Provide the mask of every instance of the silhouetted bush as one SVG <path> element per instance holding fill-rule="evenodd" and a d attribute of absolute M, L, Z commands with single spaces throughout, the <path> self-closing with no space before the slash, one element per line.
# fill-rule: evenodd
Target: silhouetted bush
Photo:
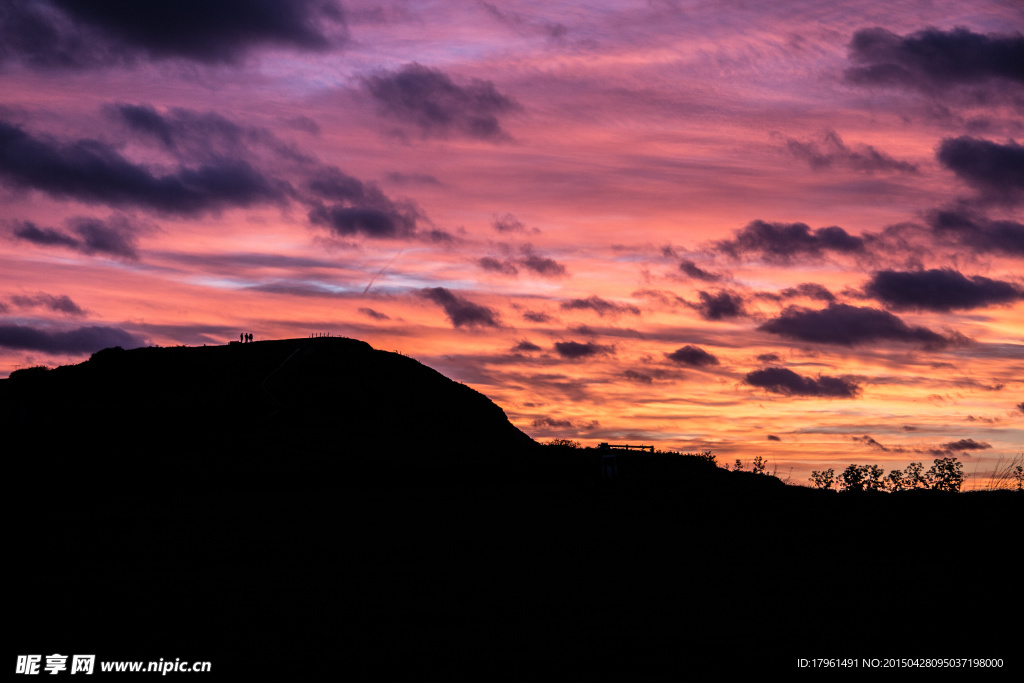
<path fill-rule="evenodd" d="M 892 470 L 886 476 L 883 481 L 883 489 L 893 492 L 898 492 L 909 488 L 908 481 L 903 471 L 899 470 Z"/>
<path fill-rule="evenodd" d="M 854 464 L 850 464 L 841 475 L 842 486 L 845 491 L 859 492 L 864 490 L 864 473 L 861 467 Z"/>
<path fill-rule="evenodd" d="M 927 473 L 927 477 L 932 488 L 940 491 L 959 492 L 964 480 L 963 465 L 954 457 L 935 459 L 932 466 Z"/>
<path fill-rule="evenodd" d="M 878 465 L 862 465 L 850 464 L 841 475 L 844 490 L 852 492 L 878 491 L 883 489 L 882 476 L 884 471 Z"/>
<path fill-rule="evenodd" d="M 904 480 L 905 488 L 909 489 L 922 488 L 929 488 L 929 483 L 924 474 L 924 468 L 923 463 L 917 462 L 911 462 L 904 471 Z"/>
<path fill-rule="evenodd" d="M 711 450 L 706 450 L 699 453 L 689 453 L 683 454 L 684 456 L 693 457 L 703 460 L 709 463 L 717 466 L 717 459 Z"/>
<path fill-rule="evenodd" d="M 43 375 L 48 372 L 49 372 L 50 368 L 41 365 L 32 367 L 15 370 L 9 376 L 10 379 L 25 379 Z"/>
<path fill-rule="evenodd" d="M 884 488 L 883 480 L 884 470 L 877 465 L 869 465 L 871 466 L 866 466 L 865 485 L 866 490 L 876 491 L 883 490 Z"/>
<path fill-rule="evenodd" d="M 883 478 L 883 469 L 876 465 L 862 465 L 850 464 L 841 475 L 841 482 L 844 491 L 853 492 L 878 491 L 887 491 L 896 492 L 918 488 L 932 489 L 940 491 L 959 492 L 964 481 L 963 466 L 955 457 L 935 459 L 931 468 L 926 473 L 922 463 L 912 463 L 902 472 L 898 470 L 891 471 Z M 828 488 L 831 484 L 826 474 L 831 471 L 821 472 L 814 471 L 810 480 L 819 488 Z"/>
<path fill-rule="evenodd" d="M 831 489 L 835 483 L 835 473 L 834 469 L 830 468 L 823 471 L 812 471 L 810 480 L 816 488 L 823 489 Z"/>

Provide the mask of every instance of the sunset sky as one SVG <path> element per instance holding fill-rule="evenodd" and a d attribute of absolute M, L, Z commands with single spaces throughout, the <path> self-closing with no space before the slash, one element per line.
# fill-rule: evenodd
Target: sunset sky
<path fill-rule="evenodd" d="M 1018 0 L 756 1 L 482 2 L 323 0 L 275 2 L 0 0 L 0 378 L 19 368 L 80 362 L 105 346 L 224 344 L 248 331 L 258 340 L 332 333 L 404 353 L 490 397 L 534 439 L 651 444 L 665 450 L 713 450 L 721 463 L 763 455 L 780 477 L 805 484 L 811 469 L 871 463 L 890 469 L 955 454 L 977 486 L 1024 447 L 1024 12 Z"/>

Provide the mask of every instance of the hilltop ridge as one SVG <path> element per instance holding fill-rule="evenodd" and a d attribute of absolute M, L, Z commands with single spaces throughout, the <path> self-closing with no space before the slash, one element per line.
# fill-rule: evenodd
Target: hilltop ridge
<path fill-rule="evenodd" d="M 222 346 L 121 349 L 117 347 L 101 350 L 84 363 L 47 370 L 37 368 L 15 371 L 8 380 L 0 380 L 0 421 L 8 434 L 40 446 L 67 447 L 87 436 L 101 439 L 107 451 L 129 448 L 148 452 L 187 448 L 190 453 L 230 448 L 265 449 L 274 444 L 302 449 L 401 451 L 464 453 L 513 449 L 533 446 L 536 442 L 512 425 L 502 410 L 485 396 L 401 354 L 377 350 L 364 341 L 333 337 L 263 341 Z"/>

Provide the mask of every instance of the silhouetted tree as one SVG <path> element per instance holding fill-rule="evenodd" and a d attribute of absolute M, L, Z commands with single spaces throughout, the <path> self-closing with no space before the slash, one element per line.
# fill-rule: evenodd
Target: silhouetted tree
<path fill-rule="evenodd" d="M 690 458 L 695 458 L 713 465 L 717 466 L 717 458 L 710 449 L 700 452 L 683 453 L 679 455 L 683 457 Z M 724 469 L 728 469 L 728 465 L 726 464 Z"/>
<path fill-rule="evenodd" d="M 904 471 L 904 480 L 906 488 L 910 489 L 921 488 L 928 488 L 929 484 L 928 480 L 925 476 L 923 463 L 917 462 L 911 462 Z"/>
<path fill-rule="evenodd" d="M 831 489 L 835 482 L 835 473 L 834 469 L 830 468 L 823 471 L 812 471 L 811 476 L 809 480 L 813 483 L 816 488 L 823 489 Z"/>
<path fill-rule="evenodd" d="M 903 471 L 897 469 L 889 472 L 883 480 L 883 487 L 887 490 L 893 492 L 901 491 L 909 488 L 906 478 Z"/>
<path fill-rule="evenodd" d="M 742 469 L 742 463 L 740 459 L 736 459 L 734 465 L 734 471 L 741 471 Z"/>
<path fill-rule="evenodd" d="M 864 490 L 864 472 L 861 466 L 855 464 L 851 464 L 841 473 L 842 484 L 845 491 L 859 492 Z"/>
<path fill-rule="evenodd" d="M 558 438 L 560 439 L 553 439 L 548 442 L 548 445 L 552 446 L 573 448 L 576 449 L 581 448 L 581 442 L 568 439 Z"/>
<path fill-rule="evenodd" d="M 958 461 L 956 457 L 935 459 L 932 466 L 928 471 L 926 475 L 932 487 L 937 490 L 951 492 L 959 492 L 964 480 L 963 464 Z"/>
<path fill-rule="evenodd" d="M 864 476 L 864 490 L 877 491 L 884 489 L 883 479 L 884 470 L 877 465 L 872 465 L 868 466 L 863 466 Z"/>
<path fill-rule="evenodd" d="M 767 462 L 759 455 L 754 458 L 752 471 L 756 474 L 766 474 L 766 468 Z"/>
<path fill-rule="evenodd" d="M 1017 490 L 1020 491 L 1024 488 L 1024 466 L 1020 465 L 1017 465 L 1014 470 L 1014 475 L 1017 485 Z"/>
<path fill-rule="evenodd" d="M 876 465 L 860 465 L 852 464 L 844 470 L 841 476 L 843 485 L 845 491 L 857 492 L 868 491 L 877 491 L 882 490 L 883 486 L 882 481 L 883 469 Z"/>
<path fill-rule="evenodd" d="M 717 459 L 711 450 L 706 450 L 699 453 L 693 455 L 706 461 L 712 464 L 717 465 Z"/>

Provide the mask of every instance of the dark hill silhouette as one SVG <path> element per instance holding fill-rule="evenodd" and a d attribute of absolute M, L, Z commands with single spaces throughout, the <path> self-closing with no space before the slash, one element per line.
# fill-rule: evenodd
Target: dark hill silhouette
<path fill-rule="evenodd" d="M 101 350 L 84 363 L 44 371 L 37 369 L 15 371 L 7 381 L 0 380 L 0 407 L 8 434 L 14 432 L 61 447 L 70 447 L 85 434 L 102 433 L 111 450 L 131 449 L 141 454 L 155 452 L 216 453 L 267 450 L 274 444 L 342 456 L 347 453 L 478 454 L 518 450 L 536 444 L 510 423 L 502 410 L 482 394 L 400 354 L 374 350 L 368 343 L 345 338 L 318 338 L 269 341 L 211 347 L 142 348 L 128 351 L 117 348 Z"/>

